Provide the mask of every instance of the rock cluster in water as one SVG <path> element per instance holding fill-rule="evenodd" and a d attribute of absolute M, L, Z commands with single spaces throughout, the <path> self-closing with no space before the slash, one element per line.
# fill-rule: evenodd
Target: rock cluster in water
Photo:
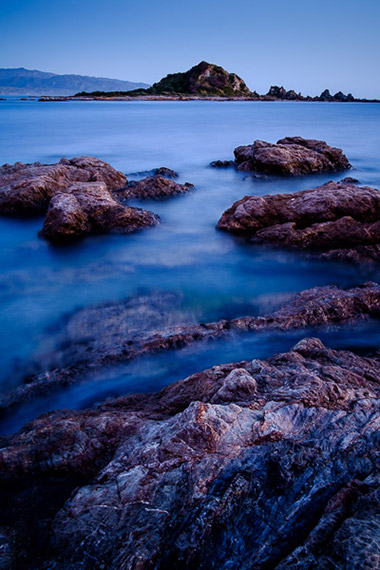
<path fill-rule="evenodd" d="M 252 145 L 239 146 L 234 150 L 235 164 L 238 170 L 249 171 L 254 171 L 266 174 L 293 176 L 326 172 L 336 172 L 349 169 L 351 165 L 341 149 L 329 146 L 325 141 L 306 139 L 298 136 L 281 139 L 275 144 L 257 140 Z"/>
<path fill-rule="evenodd" d="M 343 183 L 330 182 L 317 188 L 293 193 L 262 196 L 247 196 L 237 202 L 224 212 L 218 223 L 218 229 L 250 236 L 259 243 L 267 243 L 318 252 L 324 258 L 333 258 L 357 261 L 380 260 L 380 192 L 376 189 L 343 181 Z"/>
<path fill-rule="evenodd" d="M 379 567 L 379 472 L 380 358 L 360 357 L 350 352 L 329 350 L 316 338 L 299 342 L 291 351 L 266 359 L 221 365 L 178 382 L 158 394 L 127 396 L 88 411 L 58 411 L 45 414 L 14 436 L 4 439 L 0 455 L 2 520 L 0 562 L 1 568 L 54 568 L 58 570 L 135 568 L 141 570 L 165 568 L 194 570 L 199 568 L 275 570 L 358 569 Z"/>
<path fill-rule="evenodd" d="M 68 160 L 64 158 L 55 164 L 49 165 L 37 163 L 31 164 L 17 163 L 0 167 L 0 214 L 13 216 L 40 215 L 46 213 L 45 221 L 40 235 L 50 241 L 63 242 L 91 234 L 112 232 L 123 233 L 130 233 L 159 223 L 159 217 L 148 211 L 126 206 L 122 203 L 125 198 L 156 198 L 188 192 L 194 186 L 188 183 L 181 185 L 172 180 L 178 173 L 165 167 L 157 168 L 154 175 L 139 182 L 128 182 L 124 174 L 116 170 L 107 163 L 93 157 L 79 157 Z"/>

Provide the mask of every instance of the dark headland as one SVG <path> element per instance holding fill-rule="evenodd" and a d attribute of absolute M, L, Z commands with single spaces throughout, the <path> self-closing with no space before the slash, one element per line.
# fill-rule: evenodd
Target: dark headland
<path fill-rule="evenodd" d="M 143 100 L 220 100 L 269 101 L 311 101 L 334 102 L 378 102 L 377 100 L 357 99 L 350 93 L 346 95 L 340 91 L 333 95 L 326 89 L 317 97 L 305 96 L 293 90 L 287 90 L 281 86 L 271 86 L 267 94 L 260 94 L 249 89 L 243 79 L 234 73 L 229 72 L 217 65 L 203 61 L 187 71 L 167 75 L 158 82 L 147 88 L 142 88 L 126 91 L 119 90 L 111 91 L 81 91 L 73 97 L 44 97 L 40 100 L 69 100 L 73 99 L 80 100 L 132 100 L 136 99 Z"/>

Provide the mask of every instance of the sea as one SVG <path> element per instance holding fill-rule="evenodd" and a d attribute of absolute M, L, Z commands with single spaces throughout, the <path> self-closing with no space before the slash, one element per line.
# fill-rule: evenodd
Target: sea
<path fill-rule="evenodd" d="M 192 323 L 268 313 L 299 291 L 316 286 L 331 284 L 347 288 L 371 280 L 380 282 L 380 269 L 375 264 L 361 267 L 341 262 L 324 262 L 307 258 L 304 254 L 256 245 L 217 230 L 216 225 L 223 211 L 243 196 L 295 192 L 350 175 L 358 179 L 361 184 L 380 188 L 380 105 L 371 103 L 154 101 L 87 101 L 43 102 L 8 98 L 0 103 L 0 163 L 31 162 L 53 163 L 64 157 L 92 155 L 106 161 L 126 174 L 129 180 L 139 180 L 154 168 L 165 166 L 180 172 L 178 181 L 194 183 L 194 190 L 185 195 L 159 201 L 130 201 L 131 205 L 149 209 L 161 217 L 162 223 L 156 228 L 125 236 L 95 236 L 65 247 L 53 246 L 37 236 L 44 218 L 21 219 L 0 217 L 0 392 L 5 393 L 28 381 L 32 372 L 50 370 L 65 341 L 65 326 L 71 317 L 84 309 L 115 305 L 140 296 L 172 295 L 174 300 L 172 319 Z M 380 328 L 376 320 L 328 329 L 246 334 L 211 342 L 200 342 L 186 348 L 154 354 L 101 371 L 96 370 L 83 382 L 24 404 L 2 419 L 1 433 L 12 433 L 43 412 L 62 408 L 88 408 L 113 397 L 135 392 L 156 391 L 177 380 L 217 364 L 265 357 L 288 350 L 304 336 L 317 336 L 330 347 L 369 353 L 380 347 Z M 283 137 L 296 136 L 321 139 L 344 150 L 354 168 L 346 173 L 284 178 L 258 179 L 247 173 L 209 167 L 211 160 L 232 160 L 234 147 L 259 139 L 274 142 Z M 94 322 L 92 334 L 101 334 Z"/>

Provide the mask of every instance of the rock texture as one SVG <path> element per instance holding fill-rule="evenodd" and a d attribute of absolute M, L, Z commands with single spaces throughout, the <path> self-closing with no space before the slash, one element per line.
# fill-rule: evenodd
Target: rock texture
<path fill-rule="evenodd" d="M 325 141 L 306 139 L 299 137 L 287 137 L 274 144 L 258 140 L 251 145 L 237 147 L 234 151 L 236 166 L 238 170 L 261 172 L 265 174 L 288 176 L 294 176 L 326 172 L 342 171 L 350 168 L 351 166 L 347 158 L 340 149 L 327 145 Z"/>
<path fill-rule="evenodd" d="M 380 485 L 379 457 L 380 447 L 380 363 L 378 358 L 361 357 L 349 352 L 329 350 L 317 339 L 304 339 L 290 351 L 262 361 L 255 360 L 218 366 L 172 385 L 159 394 L 127 396 L 88 411 L 59 411 L 45 414 L 12 437 L 4 439 L 0 453 L 1 501 L 1 537 L 0 564 L 3 568 L 72 570 L 83 569 L 193 570 L 197 569 L 254 570 L 360 570 L 380 567 L 379 501 Z"/>
<path fill-rule="evenodd" d="M 187 193 L 195 187 L 191 183 L 179 184 L 166 175 L 156 174 L 156 175 L 147 177 L 140 181 L 130 181 L 126 188 L 119 191 L 116 194 L 119 198 L 158 199 L 175 195 Z"/>
<path fill-rule="evenodd" d="M 334 286 L 318 287 L 296 294 L 271 314 L 259 317 L 244 316 L 231 320 L 223 320 L 211 323 L 191 323 L 180 310 L 178 297 L 166 294 L 158 294 L 138 297 L 119 304 L 83 309 L 72 316 L 57 338 L 58 349 L 52 354 L 40 354 L 38 360 L 49 364 L 49 371 L 40 372 L 36 364 L 37 372 L 27 377 L 26 383 L 0 397 L 0 413 L 5 414 L 15 407 L 37 396 L 46 395 L 62 387 L 83 381 L 96 371 L 113 364 L 130 360 L 148 353 L 181 348 L 197 342 L 214 340 L 238 333 L 258 333 L 262 331 L 302 329 L 324 326 L 332 326 L 380 316 L 380 288 L 378 284 L 369 282 L 360 287 L 344 290 Z"/>
<path fill-rule="evenodd" d="M 380 192 L 374 188 L 357 186 L 349 182 L 338 183 L 330 182 L 317 188 L 294 193 L 262 196 L 246 196 L 224 212 L 218 223 L 218 228 L 225 231 L 247 235 L 259 243 L 267 243 L 305 250 L 312 250 L 326 258 L 345 259 L 355 261 L 380 260 Z"/>
<path fill-rule="evenodd" d="M 48 165 L 39 163 L 29 164 L 17 163 L 13 165 L 6 164 L 0 167 L 0 214 L 15 215 L 34 215 L 46 212 L 51 198 L 58 192 L 64 191 L 71 185 L 78 182 L 103 182 L 109 190 L 115 190 L 124 187 L 127 181 L 125 176 L 108 164 L 94 157 L 78 157 L 69 160 L 65 158 L 61 159 L 57 164 Z"/>
<path fill-rule="evenodd" d="M 91 183 L 78 183 L 68 187 L 64 192 L 57 192 L 51 199 L 42 231 L 40 232 L 41 236 L 51 241 L 61 242 L 79 238 L 87 235 L 101 233 L 130 233 L 159 223 L 159 218 L 150 212 L 136 208 L 124 207 L 114 199 L 103 182 L 95 182 Z"/>
<path fill-rule="evenodd" d="M 221 67 L 204 61 L 185 72 L 172 74 L 168 75 L 144 91 L 147 94 L 159 95 L 162 94 L 177 94 L 227 96 L 245 96 L 250 95 L 250 91 L 243 80 L 234 73 L 229 73 Z"/>

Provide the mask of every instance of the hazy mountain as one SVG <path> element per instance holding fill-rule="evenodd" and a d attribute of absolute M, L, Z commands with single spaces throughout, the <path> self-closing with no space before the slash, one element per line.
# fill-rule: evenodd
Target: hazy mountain
<path fill-rule="evenodd" d="M 72 95 L 80 91 L 91 91 L 95 90 L 108 91 L 122 90 L 126 91 L 135 89 L 149 87 L 144 83 L 138 83 L 113 79 L 76 75 L 62 75 L 34 70 L 29 70 L 22 68 L 8 69 L 0 68 L 0 95 Z"/>

